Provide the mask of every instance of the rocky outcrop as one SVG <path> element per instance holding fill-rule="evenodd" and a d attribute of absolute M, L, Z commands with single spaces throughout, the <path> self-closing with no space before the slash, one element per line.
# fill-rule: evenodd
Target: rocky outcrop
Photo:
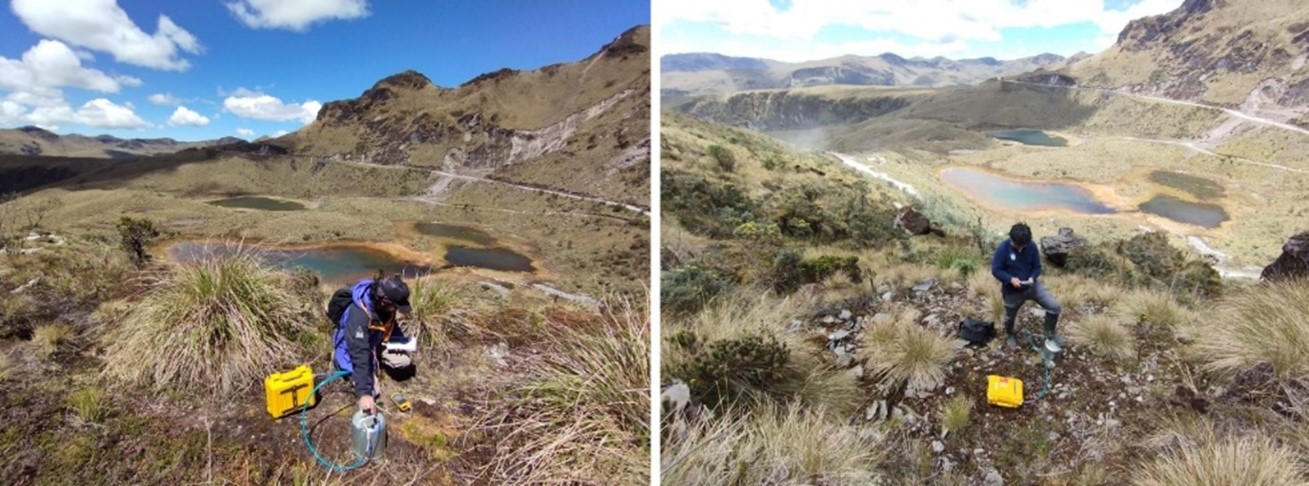
<path fill-rule="evenodd" d="M 1057 236 L 1049 236 L 1041 238 L 1040 243 L 1041 254 L 1042 252 L 1048 261 L 1058 267 L 1065 267 L 1068 255 L 1075 249 L 1089 246 L 1089 241 L 1085 238 L 1075 234 L 1073 228 L 1059 228 Z"/>
<path fill-rule="evenodd" d="M 1260 278 L 1269 281 L 1282 281 L 1298 279 L 1309 277 L 1309 230 L 1291 237 L 1283 247 L 1283 253 L 1271 264 L 1264 268 Z"/>
<path fill-rule="evenodd" d="M 925 235 L 932 232 L 932 225 L 930 220 L 925 216 L 909 207 L 901 209 L 895 220 L 895 226 L 904 230 L 911 235 Z"/>
<path fill-rule="evenodd" d="M 1044 85 L 1066 87 L 1074 87 L 1078 85 L 1078 80 L 1071 76 L 1062 73 L 1040 72 L 1035 72 L 1018 76 L 1012 79 L 1019 82 Z"/>

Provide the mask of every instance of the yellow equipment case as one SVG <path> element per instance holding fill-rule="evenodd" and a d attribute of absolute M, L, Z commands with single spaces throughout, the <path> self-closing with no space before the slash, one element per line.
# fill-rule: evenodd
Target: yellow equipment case
<path fill-rule="evenodd" d="M 314 386 L 314 376 L 311 368 L 307 365 L 302 365 L 290 371 L 272 374 L 265 379 L 267 410 L 274 418 L 279 418 L 300 410 L 308 400 L 310 406 L 315 405 L 316 399 L 311 393 Z"/>
<path fill-rule="evenodd" d="M 1022 381 L 1016 378 L 993 375 L 988 375 L 988 379 L 987 400 L 989 404 L 1010 408 L 1017 408 L 1021 406 L 1023 402 L 1023 385 Z"/>

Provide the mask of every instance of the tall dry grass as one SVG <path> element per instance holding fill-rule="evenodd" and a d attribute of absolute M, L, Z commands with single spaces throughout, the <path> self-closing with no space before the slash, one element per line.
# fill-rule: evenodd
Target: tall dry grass
<path fill-rule="evenodd" d="M 727 413 L 691 427 L 685 435 L 666 439 L 662 455 L 662 477 L 665 484 L 691 485 L 766 484 L 872 484 L 878 482 L 877 463 L 886 450 L 880 435 L 862 435 L 858 428 L 836 420 L 819 408 L 810 408 L 797 404 L 782 406 L 766 403 L 740 413 Z"/>
<path fill-rule="evenodd" d="M 905 382 L 910 390 L 933 390 L 944 382 L 947 366 L 956 356 L 959 345 L 954 339 L 937 333 L 917 323 L 918 311 L 911 309 L 904 309 L 897 313 L 890 323 L 870 325 L 865 331 L 864 347 L 860 351 L 859 356 L 866 359 L 869 370 L 874 374 L 882 376 L 885 383 Z"/>
<path fill-rule="evenodd" d="M 528 364 L 525 381 L 511 391 L 507 399 L 493 404 L 478 421 L 475 429 L 481 437 L 494 437 L 497 446 L 483 473 L 493 484 L 649 484 L 650 401 L 649 396 L 649 313 L 624 301 L 611 302 L 600 325 L 582 328 L 558 326 L 536 362 Z"/>
<path fill-rule="evenodd" d="M 292 363 L 300 355 L 297 342 L 301 334 L 313 332 L 313 323 L 321 319 L 316 312 L 320 303 L 303 302 L 304 293 L 295 288 L 287 274 L 275 272 L 250 253 L 220 256 L 191 265 L 172 266 L 151 276 L 146 293 L 119 323 L 114 323 L 105 336 L 105 373 L 113 378 L 134 385 L 225 394 L 243 390 L 260 382 L 267 374 Z"/>
<path fill-rule="evenodd" d="M 1209 370 L 1227 373 L 1235 373 L 1259 363 L 1270 363 L 1279 378 L 1309 378 L 1309 282 L 1300 281 L 1251 287 L 1226 296 L 1220 301 L 1211 317 L 1197 321 L 1197 334 L 1205 336 L 1194 344 L 1194 348 Z"/>
<path fill-rule="evenodd" d="M 1123 362 L 1131 358 L 1135 352 L 1135 337 L 1131 330 L 1116 316 L 1100 314 L 1092 316 L 1076 322 L 1069 326 L 1068 335 L 1070 342 L 1090 350 L 1093 354 L 1114 362 Z"/>
<path fill-rule="evenodd" d="M 1161 452 L 1155 459 L 1144 464 L 1134 473 L 1133 483 L 1142 486 L 1187 485 L 1304 485 L 1309 477 L 1301 455 L 1268 437 L 1255 435 L 1241 436 L 1220 433 L 1207 421 L 1185 423 L 1174 420 L 1166 423 L 1165 428 L 1148 442 Z"/>

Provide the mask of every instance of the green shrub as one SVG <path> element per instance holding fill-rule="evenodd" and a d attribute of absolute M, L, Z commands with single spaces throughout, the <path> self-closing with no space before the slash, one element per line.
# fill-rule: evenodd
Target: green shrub
<path fill-rule="evenodd" d="M 764 243 L 775 243 L 779 241 L 781 237 L 780 229 L 776 223 L 757 223 L 753 221 L 748 221 L 736 227 L 733 231 L 733 236 L 738 239 Z"/>
<path fill-rule="evenodd" d="M 711 145 L 708 149 L 708 153 L 716 162 L 719 169 L 725 172 L 733 172 L 737 163 L 735 155 L 731 150 L 720 145 Z"/>
<path fill-rule="evenodd" d="M 77 416 L 82 420 L 89 423 L 98 423 L 103 420 L 107 412 L 107 408 L 104 403 L 106 398 L 102 390 L 98 388 L 91 387 L 79 390 L 70 395 L 68 399 L 68 405 Z"/>
<path fill-rule="evenodd" d="M 770 387 L 783 379 L 791 352 L 786 345 L 772 336 L 749 336 L 737 339 L 724 339 L 702 345 L 693 333 L 682 332 L 670 337 L 670 345 L 679 346 L 691 353 L 695 357 L 673 371 L 673 375 L 683 379 L 702 402 L 711 407 L 717 407 L 725 403 L 736 403 L 744 397 L 766 392 Z"/>
<path fill-rule="evenodd" d="M 664 211 L 674 216 L 678 223 L 691 232 L 713 238 L 729 238 L 737 226 L 748 221 L 754 221 L 759 210 L 757 203 L 735 184 L 712 182 L 699 175 L 677 171 L 663 170 L 661 174 L 661 204 Z"/>
<path fill-rule="evenodd" d="M 134 264 L 138 267 L 144 266 L 150 259 L 148 248 L 151 242 L 161 234 L 151 220 L 143 219 L 137 219 L 125 216 L 120 219 L 117 227 L 121 240 L 121 246 Z"/>
<path fill-rule="evenodd" d="M 965 394 L 959 394 L 954 397 L 942 405 L 942 409 L 940 413 L 940 419 L 943 430 L 954 431 L 960 430 L 967 426 L 970 422 L 972 406 L 972 402 Z"/>
<path fill-rule="evenodd" d="M 847 257 L 827 255 L 812 259 L 804 259 L 797 252 L 786 250 L 778 253 L 775 259 L 770 277 L 773 289 L 780 294 L 788 294 L 794 292 L 804 285 L 819 282 L 838 272 L 844 272 L 849 279 L 856 284 L 862 282 L 862 273 L 858 266 L 858 257 L 852 256 Z"/>
<path fill-rule="evenodd" d="M 669 315 L 688 315 L 700 310 L 705 304 L 734 287 L 739 281 L 739 277 L 731 270 L 703 260 L 694 260 L 671 271 L 663 272 L 660 291 L 663 311 Z"/>
<path fill-rule="evenodd" d="M 958 270 L 962 276 L 968 277 L 974 273 L 981 265 L 979 257 L 969 250 L 955 247 L 948 247 L 939 252 L 937 258 L 937 267 L 944 270 Z"/>

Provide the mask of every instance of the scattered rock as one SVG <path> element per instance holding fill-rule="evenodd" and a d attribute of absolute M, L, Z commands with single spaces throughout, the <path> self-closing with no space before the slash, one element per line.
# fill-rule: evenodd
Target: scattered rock
<path fill-rule="evenodd" d="M 865 371 L 863 365 L 856 365 L 855 367 L 849 370 L 850 375 L 855 379 L 858 380 L 863 378 Z"/>
<path fill-rule="evenodd" d="M 510 290 L 503 286 L 493 282 L 485 281 L 479 281 L 478 284 L 481 288 L 495 292 L 500 298 L 504 298 L 506 299 L 510 297 Z"/>
<path fill-rule="evenodd" d="M 847 310 L 842 310 L 839 315 L 839 319 L 846 321 L 850 320 L 852 318 L 852 314 L 851 311 Z"/>
<path fill-rule="evenodd" d="M 1058 267 L 1063 267 L 1066 263 L 1068 254 L 1074 249 L 1089 246 L 1089 241 L 1085 238 L 1074 234 L 1073 229 L 1065 227 L 1059 229 L 1057 236 L 1049 236 L 1041 238 L 1040 243 L 1040 249 L 1047 259 L 1051 263 Z"/>
<path fill-rule="evenodd" d="M 508 343 L 501 342 L 495 346 L 487 349 L 487 358 L 498 367 L 503 367 L 508 366 L 507 360 L 506 358 L 508 354 Z"/>
<path fill-rule="evenodd" d="M 931 279 L 926 281 L 918 283 L 912 287 L 912 291 L 917 294 L 925 293 L 929 291 L 937 285 L 937 279 Z"/>
<path fill-rule="evenodd" d="M 1283 253 L 1273 262 L 1262 270 L 1261 276 L 1262 280 L 1275 281 L 1284 281 L 1309 277 L 1309 230 L 1291 237 L 1283 247 Z"/>
<path fill-rule="evenodd" d="M 831 325 L 836 323 L 837 319 L 834 317 L 829 315 L 822 318 L 821 323 L 825 325 Z"/>
<path fill-rule="evenodd" d="M 939 453 L 943 452 L 945 448 L 944 444 L 940 441 L 932 441 L 931 446 L 934 453 Z"/>
<path fill-rule="evenodd" d="M 1004 483 L 1004 479 L 998 471 L 994 469 L 990 469 L 986 474 L 984 480 L 984 484 L 988 486 L 1002 486 Z"/>
<path fill-rule="evenodd" d="M 829 341 L 841 341 L 849 337 L 851 333 L 846 330 L 839 330 L 834 332 L 828 336 Z"/>
<path fill-rule="evenodd" d="M 889 302 L 893 299 L 894 295 L 892 292 L 888 291 L 881 295 L 881 299 L 884 301 Z"/>
<path fill-rule="evenodd" d="M 536 283 L 533 287 L 550 296 L 575 302 L 583 305 L 589 308 L 598 310 L 601 306 L 599 301 L 591 297 L 584 295 L 567 293 L 544 284 Z"/>
<path fill-rule="evenodd" d="M 9 293 L 14 294 L 20 294 L 24 292 L 35 285 L 40 282 L 40 277 L 35 277 L 24 284 L 16 288 Z"/>
<path fill-rule="evenodd" d="M 872 317 L 873 322 L 876 324 L 885 324 L 891 322 L 892 316 L 888 313 L 883 313 L 879 312 Z"/>
<path fill-rule="evenodd" d="M 669 402 L 672 406 L 672 411 L 679 412 L 685 408 L 690 401 L 690 391 L 688 386 L 679 380 L 674 383 L 663 390 L 661 397 L 661 401 Z"/>

